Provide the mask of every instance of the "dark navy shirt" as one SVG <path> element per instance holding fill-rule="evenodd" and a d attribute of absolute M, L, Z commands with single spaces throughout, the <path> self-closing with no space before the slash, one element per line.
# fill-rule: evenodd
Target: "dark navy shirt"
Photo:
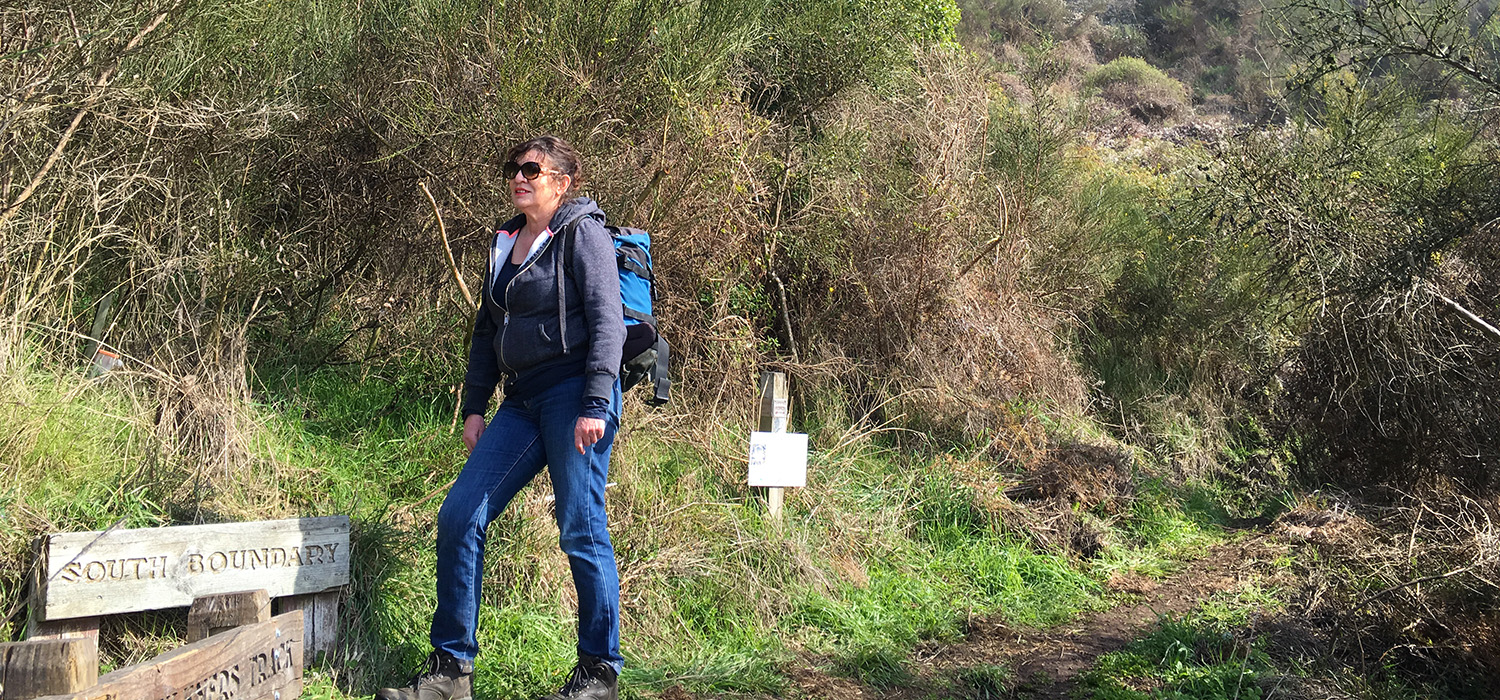
<path fill-rule="evenodd" d="M 520 267 L 507 256 L 506 260 L 497 273 L 493 282 L 494 298 L 501 309 L 506 309 L 507 303 L 505 296 L 505 291 L 518 272 Z"/>

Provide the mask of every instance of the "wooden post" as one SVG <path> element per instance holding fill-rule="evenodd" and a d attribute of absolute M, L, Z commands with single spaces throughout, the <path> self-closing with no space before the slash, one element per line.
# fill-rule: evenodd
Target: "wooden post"
<path fill-rule="evenodd" d="M 86 639 L 49 640 L 0 643 L 0 700 L 27 700 L 44 696 L 71 693 L 86 690 L 96 684 L 98 676 L 98 649 L 96 640 Z"/>
<path fill-rule="evenodd" d="M 97 652 L 100 617 L 90 615 L 47 621 L 43 619 L 43 595 L 46 572 L 45 560 L 47 537 L 36 538 L 33 544 L 34 557 L 38 564 L 34 566 L 31 581 L 32 598 L 29 602 L 25 638 L 29 640 L 86 640 L 93 645 L 96 658 Z"/>
<path fill-rule="evenodd" d="M 189 609 L 186 638 L 188 642 L 195 642 L 240 626 L 268 621 L 271 616 L 269 592 L 260 590 L 209 595 L 196 598 Z"/>
<path fill-rule="evenodd" d="M 787 376 L 780 372 L 762 372 L 760 379 L 760 399 L 758 431 L 785 433 L 789 422 L 789 402 Z M 780 487 L 768 487 L 767 492 L 767 513 L 772 519 L 780 520 L 784 497 L 784 489 Z"/>
<path fill-rule="evenodd" d="M 302 610 L 304 626 L 303 633 L 304 646 L 306 651 L 304 659 L 309 666 L 334 652 L 338 640 L 339 590 L 332 589 L 318 593 L 283 597 L 276 599 L 279 613 Z"/>

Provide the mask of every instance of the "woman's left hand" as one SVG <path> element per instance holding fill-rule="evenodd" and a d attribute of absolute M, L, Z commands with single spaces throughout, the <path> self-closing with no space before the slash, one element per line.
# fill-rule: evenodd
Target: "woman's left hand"
<path fill-rule="evenodd" d="M 604 434 L 605 424 L 602 419 L 579 417 L 575 425 L 575 446 L 580 454 L 584 454 L 586 448 L 601 440 Z"/>

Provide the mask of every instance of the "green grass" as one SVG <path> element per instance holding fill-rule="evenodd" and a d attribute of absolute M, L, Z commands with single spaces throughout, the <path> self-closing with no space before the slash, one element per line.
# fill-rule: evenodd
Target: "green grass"
<path fill-rule="evenodd" d="M 680 685 L 695 693 L 785 693 L 785 669 L 799 654 L 826 658 L 831 670 L 882 687 L 909 681 L 908 657 L 920 642 L 958 642 L 973 615 L 999 615 L 1011 624 L 1047 627 L 1108 604 L 1101 583 L 1113 567 L 1163 571 L 1171 560 L 1198 553 L 1214 539 L 1208 522 L 1183 509 L 1165 491 L 1139 500 L 1117 523 L 1121 547 L 1108 565 L 1086 566 L 1059 554 L 1039 551 L 981 510 L 974 491 L 953 479 L 942 456 L 903 453 L 869 444 L 812 457 L 810 487 L 790 494 L 784 523 L 773 525 L 741 478 L 743 433 L 726 427 L 697 443 L 667 440 L 640 430 L 625 432 L 617 447 L 609 504 L 623 584 L 622 648 L 628 660 L 622 683 L 628 698 Z M 3 428 L 37 424 L 36 410 L 52 415 L 25 452 L 14 453 L 37 478 L 3 487 L 0 507 L 45 513 L 61 529 L 98 528 L 124 517 L 127 526 L 156 526 L 198 516 L 233 519 L 343 513 L 353 518 L 353 579 L 345 602 L 343 646 L 333 660 L 309 673 L 307 697 L 339 698 L 405 679 L 427 652 L 426 629 L 435 602 L 432 527 L 445 485 L 463 464 L 452 422 L 452 395 L 411 380 L 339 368 L 312 373 L 265 372 L 249 408 L 241 480 L 210 475 L 217 504 L 196 503 L 181 468 L 139 469 L 147 443 L 131 397 L 138 388 L 111 378 L 78 392 L 70 375 L 33 373 L 8 391 L 30 391 L 28 402 L 3 414 Z M 539 486 L 526 490 L 490 529 L 475 689 L 485 697 L 526 697 L 553 689 L 572 662 L 574 639 L 571 583 Z M 33 519 L 4 519 L 7 562 L 23 561 L 24 543 L 43 526 Z M 167 617 L 136 623 L 136 633 L 170 649 L 180 632 Z M 1003 669 L 979 669 L 952 682 L 981 690 L 999 688 Z M 19 599 L 21 574 L 13 562 L 3 572 L 5 602 Z"/>
<path fill-rule="evenodd" d="M 1004 697 L 1010 697 L 1009 691 L 1013 683 L 1013 674 L 1007 667 L 991 664 L 983 664 L 958 670 L 953 677 L 954 684 L 967 690 L 969 695 L 979 700 L 997 700 Z"/>
<path fill-rule="evenodd" d="M 1177 700 L 1260 700 L 1265 696 L 1258 683 L 1260 677 L 1273 671 L 1272 664 L 1260 640 L 1239 638 L 1234 633 L 1237 625 L 1226 624 L 1227 620 L 1192 615 L 1179 619 L 1163 618 L 1155 632 L 1120 651 L 1104 655 L 1081 679 L 1092 700 L 1146 700 L 1151 697 Z"/>
<path fill-rule="evenodd" d="M 1097 577 L 1106 578 L 1115 573 L 1131 572 L 1157 578 L 1176 572 L 1180 562 L 1202 556 L 1210 547 L 1228 539 L 1221 527 L 1221 514 L 1212 502 L 1205 502 L 1202 488 L 1197 486 L 1173 489 L 1156 484 L 1143 491 L 1131 505 L 1129 511 L 1116 523 L 1115 531 L 1120 540 L 1106 547 L 1102 555 L 1092 562 L 1092 570 Z"/>
<path fill-rule="evenodd" d="M 831 657 L 838 671 L 878 686 L 899 684 L 907 678 L 906 660 L 915 644 L 926 641 L 955 642 L 962 639 L 964 623 L 969 616 L 998 614 L 1013 625 L 1050 626 L 1102 605 L 1099 585 L 1058 556 L 1034 553 L 1023 544 L 992 534 L 944 551 L 918 547 L 892 554 L 886 563 L 872 570 L 867 586 L 846 585 L 829 592 L 809 591 L 781 624 L 810 651 Z"/>

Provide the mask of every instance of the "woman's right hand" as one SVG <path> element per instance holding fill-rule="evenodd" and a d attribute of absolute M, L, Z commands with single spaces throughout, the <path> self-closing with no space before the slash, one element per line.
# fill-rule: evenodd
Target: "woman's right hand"
<path fill-rule="evenodd" d="M 471 454 L 486 427 L 486 422 L 483 416 L 478 414 L 471 414 L 465 420 L 463 430 L 463 442 Z"/>

